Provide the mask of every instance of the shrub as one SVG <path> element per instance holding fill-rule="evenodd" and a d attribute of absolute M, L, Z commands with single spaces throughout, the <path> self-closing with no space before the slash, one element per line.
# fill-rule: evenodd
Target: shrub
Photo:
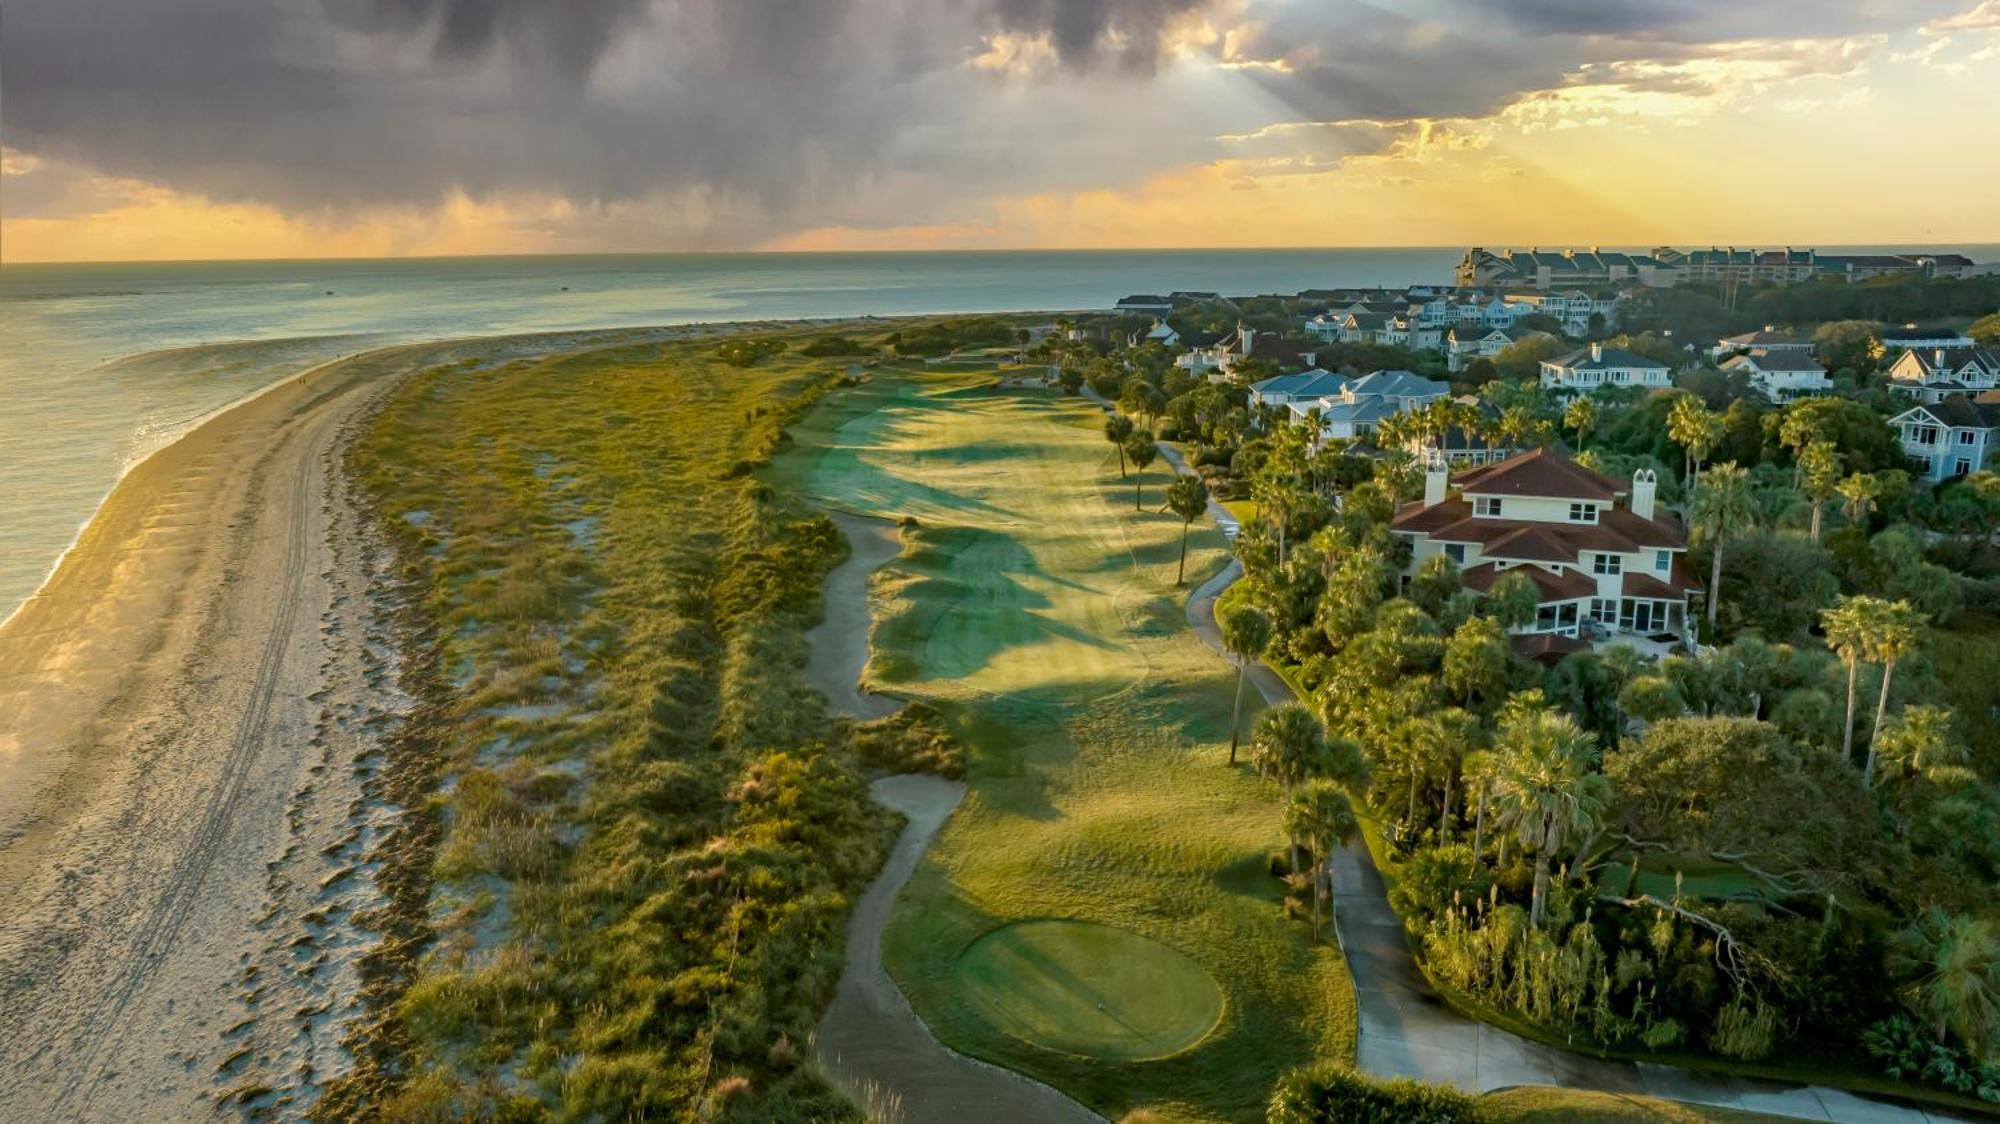
<path fill-rule="evenodd" d="M 801 349 L 801 354 L 815 358 L 866 356 L 875 354 L 875 349 L 845 336 L 831 335 L 813 339 Z"/>
<path fill-rule="evenodd" d="M 1953 1045 L 1937 1041 L 1907 1016 L 1899 1014 L 1878 1022 L 1863 1034 L 1863 1043 L 1870 1054 L 1882 1062 L 1884 1070 L 1890 1077 L 1938 1085 L 1964 1095 L 1971 1095 L 1989 1103 L 2000 1104 L 2000 1068 L 1980 1063 Z"/>
<path fill-rule="evenodd" d="M 1290 1072 L 1280 1081 L 1268 1106 L 1267 1124 L 1475 1124 L 1482 1119 L 1474 1098 L 1453 1088 L 1398 1078 L 1382 1083 L 1337 1065 L 1324 1064 Z"/>
<path fill-rule="evenodd" d="M 767 358 L 783 353 L 787 346 L 783 341 L 772 339 L 747 339 L 738 338 L 722 341 L 715 349 L 715 355 L 724 362 L 737 367 L 749 367 Z"/>
<path fill-rule="evenodd" d="M 857 757 L 865 766 L 895 772 L 926 772 L 956 779 L 963 777 L 965 769 L 964 748 L 933 708 L 912 702 L 893 715 L 855 728 L 853 745 Z"/>

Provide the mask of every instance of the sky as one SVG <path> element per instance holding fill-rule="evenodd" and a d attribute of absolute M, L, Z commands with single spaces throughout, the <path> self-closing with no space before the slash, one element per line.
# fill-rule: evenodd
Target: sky
<path fill-rule="evenodd" d="M 859 250 L 1155 247 L 1959 243 L 2000 241 L 2000 0 L 974 0 L 10 0 L 0 31 L 0 261 L 107 260 L 706 250 Z"/>

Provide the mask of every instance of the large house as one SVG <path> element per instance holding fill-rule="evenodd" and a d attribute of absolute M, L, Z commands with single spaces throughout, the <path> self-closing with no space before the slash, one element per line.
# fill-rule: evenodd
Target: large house
<path fill-rule="evenodd" d="M 1514 310 L 1514 318 L 1534 314 L 1546 315 L 1561 323 L 1566 334 L 1573 336 L 1585 336 L 1595 329 L 1611 323 L 1618 301 L 1615 296 L 1599 297 L 1580 290 L 1505 293 L 1501 302 Z"/>
<path fill-rule="evenodd" d="M 1355 440 L 1368 436 L 1383 420 L 1401 413 L 1417 410 L 1449 394 L 1450 385 L 1401 370 L 1383 370 L 1344 382 L 1337 389 L 1311 400 L 1294 399 L 1288 404 L 1295 422 L 1318 423 L 1318 440 Z"/>
<path fill-rule="evenodd" d="M 1535 621 L 1515 629 L 1517 635 L 1560 638 L 1535 640 L 1534 655 L 1582 648 L 1589 632 L 1686 635 L 1690 595 L 1702 587 L 1686 563 L 1687 534 L 1677 521 L 1655 514 L 1655 476 L 1644 468 L 1634 474 L 1628 495 L 1614 480 L 1578 465 L 1554 450 L 1542 448 L 1452 476 L 1441 456 L 1429 459 L 1423 499 L 1399 509 L 1391 530 L 1411 543 L 1410 575 L 1433 555 L 1443 554 L 1458 565 L 1464 586 L 1485 594 L 1509 573 L 1520 572 L 1536 587 L 1538 605 Z"/>
<path fill-rule="evenodd" d="M 2000 388 L 2000 353 L 1977 347 L 1947 348 L 1906 349 L 1888 368 L 1890 389 L 1916 395 L 1924 402 L 1936 402 L 1943 397 Z"/>
<path fill-rule="evenodd" d="M 1747 375 L 1752 386 L 1773 403 L 1782 403 L 1801 397 L 1814 396 L 1831 392 L 1832 384 L 1824 369 L 1807 351 L 1794 349 L 1765 350 L 1761 348 L 1723 360 L 1721 370 Z"/>
<path fill-rule="evenodd" d="M 1983 469 L 1989 454 L 2000 447 L 2000 394 L 1989 392 L 1976 398 L 1963 394 L 1954 394 L 1918 405 L 1890 419 L 1890 425 L 1899 432 L 1902 448 L 1920 474 L 1926 479 L 1936 483 Z"/>
<path fill-rule="evenodd" d="M 1606 386 L 1625 387 L 1663 388 L 1671 385 L 1669 368 L 1666 364 L 1623 349 L 1606 347 L 1600 342 L 1593 342 L 1588 347 L 1541 362 L 1541 387 L 1576 393 L 1587 393 Z"/>

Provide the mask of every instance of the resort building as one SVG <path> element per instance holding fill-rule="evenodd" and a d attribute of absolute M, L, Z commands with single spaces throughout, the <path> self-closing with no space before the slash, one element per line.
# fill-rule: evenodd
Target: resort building
<path fill-rule="evenodd" d="M 1651 256 L 1589 250 L 1544 251 L 1540 249 L 1489 251 L 1478 246 L 1467 250 L 1457 269 L 1456 279 L 1459 286 L 1528 287 L 1539 289 L 1626 285 L 1671 286 L 1676 280 L 1673 271 Z"/>
<path fill-rule="evenodd" d="M 1807 351 L 1792 349 L 1769 350 L 1758 349 L 1723 360 L 1721 370 L 1747 375 L 1752 387 L 1773 403 L 1783 403 L 1797 398 L 1828 394 L 1834 388 L 1824 369 Z"/>
<path fill-rule="evenodd" d="M 1575 393 L 1587 393 L 1604 386 L 1662 388 L 1672 385 L 1668 365 L 1623 349 L 1606 347 L 1601 343 L 1593 342 L 1588 347 L 1541 362 L 1541 387 Z"/>
<path fill-rule="evenodd" d="M 1977 398 L 1958 393 L 1921 404 L 1890 419 L 1890 424 L 1899 433 L 1902 449 L 1910 458 L 1915 471 L 1934 483 L 1982 470 L 1990 454 L 2000 446 L 2000 395 L 1990 392 Z"/>
<path fill-rule="evenodd" d="M 1552 449 L 1542 448 L 1452 476 L 1442 456 L 1428 461 L 1423 500 L 1402 506 L 1391 529 L 1412 544 L 1409 575 L 1434 555 L 1443 554 L 1458 566 L 1465 587 L 1487 594 L 1507 574 L 1519 572 L 1533 584 L 1539 601 L 1535 621 L 1513 630 L 1540 655 L 1583 649 L 1591 639 L 1627 634 L 1685 644 L 1690 595 L 1702 588 L 1686 563 L 1687 536 L 1679 522 L 1655 513 L 1656 481 L 1649 469 L 1635 472 L 1628 494 L 1614 480 L 1578 465 Z"/>
<path fill-rule="evenodd" d="M 1317 425 L 1319 442 L 1330 440 L 1357 440 L 1369 436 L 1382 421 L 1401 413 L 1413 411 L 1449 395 L 1450 385 L 1401 370 L 1377 371 L 1342 383 L 1338 389 L 1310 400 L 1293 399 L 1288 405 L 1295 423 Z"/>
<path fill-rule="evenodd" d="M 2000 386 L 2000 354 L 1988 349 L 1967 346 L 1958 348 L 1927 348 L 1906 350 L 1893 361 L 1888 370 L 1890 389 L 1914 395 L 1924 402 L 1936 402 L 1945 397 L 1990 390 Z"/>

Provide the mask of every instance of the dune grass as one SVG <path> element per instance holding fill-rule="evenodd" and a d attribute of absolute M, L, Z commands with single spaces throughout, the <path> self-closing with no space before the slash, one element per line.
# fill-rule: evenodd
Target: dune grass
<path fill-rule="evenodd" d="M 911 881 L 884 942 L 888 969 L 941 1039 L 958 1050 L 1040 1077 L 1111 1116 L 1142 1106 L 1163 1119 L 1258 1119 L 1278 1073 L 1313 1057 L 1351 1062 L 1356 1018 L 1351 982 L 1336 948 L 1309 944 L 1304 924 L 1285 919 L 1268 857 L 1281 844 L 1276 790 L 1225 758 L 1232 674 L 1185 626 L 1186 592 L 1225 561 L 1225 543 L 1213 529 L 1196 529 L 1185 589 L 1172 585 L 1182 524 L 1159 510 L 1168 474 L 1158 465 L 1141 480 L 1148 510 L 1138 515 L 1094 408 L 1051 393 L 991 390 L 991 373 L 941 374 L 882 368 L 868 384 L 831 395 L 791 431 L 796 444 L 764 474 L 779 490 L 797 490 L 858 513 L 904 520 L 905 555 L 879 576 L 871 685 L 934 705 L 969 745 L 969 795 Z M 1046 918 L 1084 920 L 1122 928 L 1184 954 L 1220 987 L 1224 1009 L 1212 1032 L 1188 1048 L 1158 1061 L 1120 1061 L 1039 1045 L 1009 1032 L 981 1009 L 961 970 L 961 955 L 1004 924 Z"/>
<path fill-rule="evenodd" d="M 1484 1117 L 1496 1124 L 1686 1124 L 1754 1124 L 1788 1119 L 1759 1113 L 1683 1103 L 1640 1096 L 1537 1086 L 1528 1086 L 1495 1091 L 1478 1099 Z"/>
<path fill-rule="evenodd" d="M 409 885 L 391 929 L 404 937 L 373 961 L 374 1023 L 355 1039 L 358 1070 L 328 1087 L 316 1114 L 323 1119 L 616 1119 L 786 1121 L 857 1119 L 857 1111 L 816 1074 L 806 1042 L 837 980 L 849 902 L 876 869 L 895 825 L 868 800 L 845 724 L 833 721 L 799 676 L 822 577 L 843 551 L 836 528 L 750 476 L 784 443 L 783 427 L 838 378 L 832 366 L 788 353 L 736 368 L 708 342 L 589 349 L 494 367 L 460 363 L 425 372 L 403 387 L 357 442 L 351 461 L 417 595 L 408 665 L 433 668 L 424 700 L 437 791 L 414 815 L 431 844 L 395 860 Z"/>

